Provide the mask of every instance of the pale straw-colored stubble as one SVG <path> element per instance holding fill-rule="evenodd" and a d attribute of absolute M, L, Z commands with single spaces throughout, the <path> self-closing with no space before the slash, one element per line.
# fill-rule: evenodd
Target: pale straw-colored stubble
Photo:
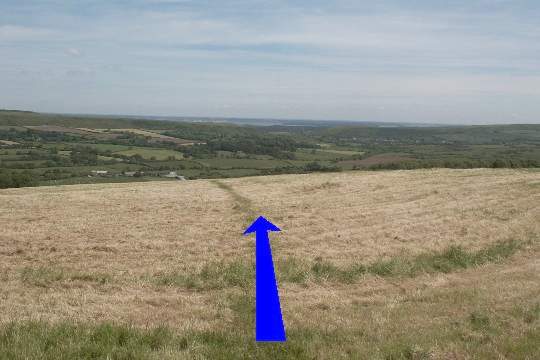
<path fill-rule="evenodd" d="M 243 248 L 241 241 L 234 247 L 231 239 L 239 234 L 235 226 L 236 216 L 231 209 L 234 205 L 226 193 L 206 182 L 175 182 L 146 184 L 73 186 L 62 188 L 42 188 L 4 191 L 0 220 L 3 230 L 0 235 L 4 244 L 12 244 L 9 250 L 5 248 L 3 252 L 20 249 L 24 251 L 23 259 L 34 264 L 55 264 L 68 267 L 84 264 L 88 270 L 109 270 L 119 272 L 138 273 L 149 269 L 160 270 L 173 266 L 197 266 L 204 260 L 220 259 L 224 256 L 237 256 Z M 7 256 L 5 262 L 15 261 L 20 266 L 20 257 Z"/>
<path fill-rule="evenodd" d="M 358 336 L 356 341 L 368 340 L 372 343 L 391 342 L 392 338 L 401 339 L 410 337 L 421 344 L 421 335 L 444 339 L 442 335 L 433 333 L 444 331 L 451 332 L 455 323 L 467 324 L 471 313 L 477 311 L 488 314 L 492 319 L 503 321 L 507 337 L 518 337 L 527 330 L 522 324 L 522 319 L 516 316 L 507 316 L 519 309 L 532 308 L 537 305 L 540 297 L 540 260 L 535 256 L 524 255 L 505 264 L 492 264 L 455 273 L 426 275 L 413 278 L 405 278 L 393 281 L 367 276 L 355 284 L 336 284 L 332 285 L 304 287 L 293 284 L 283 284 L 281 287 L 284 318 L 290 328 L 313 328 L 339 331 L 343 334 L 352 333 L 364 333 L 364 336 Z M 448 351 L 434 358 L 448 359 Z M 467 358 L 466 353 L 457 358 Z M 448 349 L 449 343 L 443 344 Z"/>
<path fill-rule="evenodd" d="M 284 232 L 274 244 L 283 256 L 295 256 L 311 258 L 321 257 L 338 263 L 356 261 L 367 262 L 386 257 L 442 249 L 452 245 L 461 245 L 469 249 L 477 249 L 500 240 L 525 240 L 532 234 L 540 234 L 540 222 L 534 220 L 540 218 L 540 189 L 527 185 L 540 177 L 538 172 L 481 169 L 477 170 L 434 170 L 328 174 L 306 175 L 227 180 L 242 195 L 250 198 L 257 209 L 279 223 Z"/>
<path fill-rule="evenodd" d="M 4 321 L 16 318 L 43 318 L 52 319 L 73 318 L 81 320 L 119 320 L 141 324 L 167 323 L 182 328 L 191 324 L 201 328 L 218 319 L 223 310 L 215 299 L 220 297 L 211 292 L 199 294 L 168 287 L 156 287 L 139 279 L 144 276 L 169 271 L 194 272 L 208 261 L 248 256 L 248 242 L 241 238 L 237 223 L 242 217 L 233 213 L 234 205 L 227 194 L 208 182 L 188 182 L 118 185 L 91 185 L 4 190 L 0 194 L 0 256 L 2 271 L 5 275 L 1 291 L 0 316 Z M 52 269 L 60 268 L 78 272 L 108 274 L 113 278 L 112 284 L 101 285 L 75 281 L 68 284 L 53 284 L 49 287 L 38 287 L 20 283 L 20 272 L 24 267 Z"/>
<path fill-rule="evenodd" d="M 96 322 L 109 321 L 145 327 L 150 326 L 166 325 L 180 330 L 207 329 L 214 327 L 216 322 L 227 320 L 228 315 L 225 307 L 218 301 L 216 292 L 196 293 L 170 287 L 157 289 L 150 286 L 138 286 L 134 284 L 124 284 L 115 286 L 103 285 L 90 285 L 80 282 L 54 284 L 47 288 L 30 286 L 15 280 L 3 284 L 1 292 L 0 310 L 2 314 L 0 319 L 1 323 L 17 320 L 43 320 L 57 322 L 68 320 L 88 322 Z"/>
<path fill-rule="evenodd" d="M 280 226 L 284 232 L 271 235 L 275 259 L 284 259 L 290 256 L 309 260 L 318 257 L 345 265 L 353 261 L 367 262 L 386 257 L 446 248 L 451 243 L 474 249 L 496 241 L 511 238 L 522 240 L 539 233 L 539 187 L 530 185 L 538 182 L 540 173 L 509 170 L 420 170 L 422 171 L 365 172 L 277 176 L 219 180 L 231 186 L 231 191 L 211 181 L 165 182 L 89 185 L 0 190 L 0 266 L 2 270 L 0 296 L 0 321 L 39 318 L 54 320 L 71 319 L 86 321 L 110 320 L 141 325 L 168 324 L 180 329 L 203 329 L 221 326 L 232 321 L 233 315 L 228 306 L 229 289 L 197 291 L 157 285 L 146 278 L 171 271 L 193 273 L 210 261 L 252 260 L 254 239 L 241 236 L 246 214 L 241 212 L 248 205 Z M 368 276 L 359 283 L 344 285 L 311 283 L 305 286 L 286 283 L 280 285 L 285 316 L 290 326 L 306 326 L 320 324 L 322 315 L 333 319 L 329 324 L 354 324 L 355 315 L 346 315 L 357 303 L 392 309 L 413 280 L 396 285 L 394 280 L 384 280 Z M 112 281 L 103 284 L 85 281 L 59 281 L 42 287 L 21 281 L 21 269 L 42 267 L 111 275 Z M 419 284 L 437 284 L 451 292 L 453 275 L 423 277 Z M 380 311 L 373 315 L 373 322 L 384 322 L 386 312 Z M 235 204 L 243 198 L 250 199 L 249 204 Z M 423 291 L 421 285 L 416 285 L 410 291 Z"/>

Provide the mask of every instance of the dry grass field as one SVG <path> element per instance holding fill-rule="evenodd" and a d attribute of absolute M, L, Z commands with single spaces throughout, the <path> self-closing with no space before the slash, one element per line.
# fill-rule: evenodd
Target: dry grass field
<path fill-rule="evenodd" d="M 111 129 L 112 133 L 113 132 L 123 133 L 122 132 L 135 134 L 150 138 L 157 142 L 167 142 L 174 143 L 178 145 L 191 145 L 199 143 L 198 141 L 182 139 L 161 134 L 159 132 L 155 132 L 141 129 L 129 128 L 127 129 Z"/>
<path fill-rule="evenodd" d="M 39 125 L 37 126 L 25 126 L 25 128 L 36 131 L 51 132 L 61 133 L 66 134 L 73 134 L 85 136 L 103 140 L 111 140 L 119 136 L 115 134 L 104 133 L 90 129 L 84 128 L 74 128 L 62 126 L 50 125 Z"/>
<path fill-rule="evenodd" d="M 539 359 L 540 351 L 540 171 L 479 169 L 475 170 L 426 170 L 379 172 L 353 172 L 242 178 L 238 179 L 66 186 L 0 190 L 0 358 L 80 358 L 225 359 L 229 358 L 310 359 Z M 254 239 L 241 234 L 255 215 L 264 215 L 284 231 L 271 235 L 288 342 L 284 344 L 255 344 L 253 321 L 253 275 Z"/>

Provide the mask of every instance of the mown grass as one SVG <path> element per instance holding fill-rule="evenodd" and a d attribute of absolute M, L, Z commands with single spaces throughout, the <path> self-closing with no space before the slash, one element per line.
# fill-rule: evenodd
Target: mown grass
<path fill-rule="evenodd" d="M 219 262 L 211 262 L 206 264 L 197 272 L 191 273 L 180 271 L 174 271 L 156 274 L 152 278 L 153 282 L 158 285 L 184 287 L 190 289 L 198 290 L 221 289 L 235 286 L 245 288 L 251 285 L 254 274 L 253 264 L 250 264 L 240 261 L 227 262 L 221 261 Z"/>
<path fill-rule="evenodd" d="M 502 261 L 515 253 L 521 245 L 515 241 L 498 242 L 478 251 L 469 251 L 457 246 L 452 246 L 441 252 L 432 252 L 411 257 L 396 257 L 367 264 L 358 264 L 354 263 L 344 267 L 340 267 L 330 262 L 318 258 L 311 262 L 296 258 L 276 259 L 276 277 L 280 283 L 292 283 L 305 284 L 309 282 L 320 283 L 324 282 L 351 283 L 358 281 L 364 275 L 374 275 L 384 277 L 412 277 L 427 273 L 447 273 L 485 264 Z M 144 278 L 157 285 L 179 287 L 199 291 L 221 289 L 233 287 L 248 288 L 252 286 L 255 273 L 255 266 L 253 262 L 242 260 L 236 260 L 231 262 L 223 261 L 207 263 L 198 270 L 194 272 L 175 270 L 153 274 Z M 104 273 L 91 273 L 52 267 L 42 267 L 26 267 L 20 270 L 20 278 L 22 282 L 34 286 L 47 287 L 60 282 L 89 282 L 99 284 L 105 284 L 112 281 L 112 275 Z"/>
<path fill-rule="evenodd" d="M 540 318 L 540 301 L 532 306 L 525 308 L 517 306 L 515 308 L 513 312 L 513 315 L 517 318 L 522 319 L 525 323 L 530 324 L 535 322 L 539 320 Z"/>
<path fill-rule="evenodd" d="M 163 328 L 145 329 L 139 329 L 127 326 L 121 326 L 109 324 L 89 325 L 70 323 L 51 324 L 31 321 L 7 324 L 0 329 L 0 359 L 135 359 L 148 358 L 151 354 L 157 359 L 162 352 L 169 351 L 180 352 L 188 345 L 175 336 L 170 329 Z"/>
<path fill-rule="evenodd" d="M 512 256 L 522 245 L 518 242 L 513 240 L 509 240 L 495 243 L 477 251 L 468 251 L 459 246 L 451 246 L 441 252 L 436 252 L 421 254 L 413 258 L 397 257 L 384 261 L 380 261 L 373 263 L 366 268 L 366 272 L 382 276 L 415 276 L 422 273 L 447 273 L 476 266 L 480 266 L 489 263 L 499 262 Z"/>
<path fill-rule="evenodd" d="M 508 359 L 534 359 L 540 350 L 539 303 L 521 304 L 502 313 L 487 306 L 478 298 L 465 298 L 459 302 L 459 308 L 464 306 L 471 310 L 452 319 L 451 324 L 445 321 L 425 322 L 427 314 L 417 306 L 422 306 L 433 311 L 431 301 L 417 303 L 403 302 L 401 310 L 388 313 L 388 323 L 369 322 L 357 327 L 328 327 L 323 323 L 287 327 L 287 343 L 257 343 L 254 338 L 254 324 L 253 263 L 237 261 L 231 263 L 220 262 L 208 263 L 190 277 L 156 277 L 163 285 L 186 286 L 199 290 L 212 288 L 224 289 L 225 305 L 233 314 L 232 320 L 207 330 L 193 330 L 181 331 L 168 327 L 139 328 L 124 324 L 63 322 L 54 324 L 36 321 L 20 321 L 0 326 L 0 359 L 156 359 L 385 359 L 432 359 L 434 352 L 442 357 L 490 359 L 501 354 Z M 448 249 L 439 253 L 424 254 L 408 259 L 407 266 L 392 267 L 393 271 L 382 271 L 383 276 L 409 276 L 421 272 L 455 270 L 501 260 L 511 255 L 520 246 L 500 243 L 477 251 Z M 380 267 L 378 263 L 362 266 L 341 268 L 320 259 L 311 264 L 294 258 L 275 262 L 281 281 L 302 282 L 313 280 L 349 282 Z M 38 278 L 52 282 L 70 279 L 69 272 L 46 272 L 40 272 Z M 441 306 L 456 306 L 455 292 L 437 298 Z M 350 311 L 361 311 L 368 317 L 380 313 L 382 309 L 360 307 Z M 403 326 L 403 330 L 396 330 L 396 326 Z M 406 319 L 407 323 L 395 325 Z"/>
<path fill-rule="evenodd" d="M 458 246 L 452 246 L 440 252 L 433 252 L 422 254 L 412 257 L 396 257 L 367 264 L 354 264 L 344 267 L 340 267 L 330 262 L 318 259 L 312 262 L 295 258 L 278 259 L 275 264 L 277 280 L 281 283 L 286 282 L 290 283 L 325 282 L 352 283 L 359 280 L 363 275 L 374 275 L 384 277 L 413 277 L 421 274 L 438 273 L 447 273 L 481 265 L 498 262 L 510 257 L 521 247 L 520 243 L 516 241 L 505 241 L 496 243 L 477 251 L 470 251 Z M 221 289 L 232 287 L 249 288 L 253 283 L 255 266 L 252 262 L 237 260 L 232 262 L 211 262 L 206 264 L 197 272 L 176 271 L 154 274 L 151 278 L 153 282 L 159 285 L 183 287 L 196 290 Z"/>
<path fill-rule="evenodd" d="M 72 271 L 60 268 L 46 267 L 41 266 L 37 268 L 27 267 L 23 268 L 20 272 L 20 278 L 22 282 L 30 285 L 42 287 L 48 287 L 55 283 L 59 282 L 72 281 L 91 282 L 101 284 L 109 283 L 112 279 L 112 276 L 108 274 L 98 273 L 89 273 L 77 271 Z"/>
<path fill-rule="evenodd" d="M 331 332 L 311 330 L 292 331 L 291 338 L 295 339 L 286 344 L 257 344 L 251 336 L 238 329 L 196 331 L 192 331 L 179 334 L 168 328 L 141 329 L 123 325 L 105 324 L 94 325 L 69 323 L 53 324 L 42 322 L 21 322 L 8 324 L 0 329 L 0 359 L 56 359 L 61 360 L 70 359 L 216 359 L 312 359 L 316 349 L 310 349 L 309 344 L 317 344 L 317 347 L 332 344 L 335 348 L 348 337 L 340 336 L 338 332 Z"/>
<path fill-rule="evenodd" d="M 71 359 L 217 359 L 313 359 L 314 350 L 308 345 L 317 343 L 317 347 L 332 344 L 336 347 L 349 336 L 340 336 L 338 331 L 330 332 L 313 330 L 291 330 L 291 341 L 286 344 L 257 344 L 252 334 L 242 325 L 231 329 L 194 331 L 179 333 L 170 328 L 160 327 L 147 329 L 107 323 L 99 324 L 87 324 L 66 322 L 57 324 L 36 321 L 9 323 L 0 328 L 0 359 L 56 359 L 60 360 Z"/>
<path fill-rule="evenodd" d="M 229 193 L 233 199 L 235 203 L 234 210 L 244 215 L 245 220 L 247 225 L 257 218 L 257 214 L 253 208 L 251 200 L 243 196 L 239 193 L 230 185 L 222 181 L 216 180 L 212 180 L 213 183 L 221 189 Z"/>
<path fill-rule="evenodd" d="M 386 260 L 377 261 L 367 265 L 359 264 L 353 264 L 345 268 L 340 268 L 328 262 L 318 261 L 311 266 L 311 273 L 318 279 L 337 281 L 346 283 L 355 281 L 361 275 L 370 274 L 385 277 L 394 277 L 405 276 L 412 277 L 428 273 L 447 273 L 481 265 L 498 262 L 508 258 L 514 254 L 521 246 L 519 242 L 512 240 L 502 242 L 498 242 L 478 251 L 469 251 L 459 246 L 451 246 L 440 252 L 430 252 L 411 257 L 399 256 Z"/>
<path fill-rule="evenodd" d="M 235 322 L 217 329 L 180 331 L 167 327 L 139 328 L 128 325 L 105 323 L 84 323 L 64 322 L 55 324 L 38 321 L 23 321 L 0 325 L 0 359 L 24 360 L 28 359 L 59 360 L 78 359 L 301 359 L 404 359 L 461 358 L 488 359 L 496 358 L 515 359 L 536 359 L 540 348 L 540 328 L 534 324 L 524 325 L 523 331 L 515 331 L 521 324 L 516 324 L 510 337 L 507 322 L 480 311 L 472 313 L 469 317 L 457 318 L 451 324 L 432 322 L 430 327 L 419 327 L 414 331 L 395 331 L 390 324 L 388 330 L 364 328 L 326 328 L 325 324 L 287 328 L 287 343 L 257 343 L 254 338 L 252 297 L 245 293 L 231 297 L 231 308 L 236 315 Z"/>
<path fill-rule="evenodd" d="M 363 348 L 362 344 L 356 344 L 354 338 L 363 336 L 362 330 L 352 331 L 316 329 L 291 329 L 288 333 L 288 342 L 283 344 L 269 343 L 256 343 L 252 334 L 248 333 L 243 326 L 218 331 L 212 330 L 178 333 L 169 328 L 163 327 L 147 329 L 106 323 L 94 325 L 68 322 L 57 324 L 31 321 L 7 324 L 0 329 L 0 359 L 56 359 L 61 360 L 70 359 L 216 359 L 316 359 L 320 353 L 328 354 L 323 358 L 332 358 L 329 354 L 333 354 L 338 358 L 367 358 L 363 355 L 381 353 L 377 358 L 390 359 L 420 359 L 425 357 L 411 356 L 420 354 L 411 344 L 401 343 L 386 344 L 382 350 Z"/>

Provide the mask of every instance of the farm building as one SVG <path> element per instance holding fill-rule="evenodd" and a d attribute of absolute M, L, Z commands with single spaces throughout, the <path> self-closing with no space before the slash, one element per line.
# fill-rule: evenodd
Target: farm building
<path fill-rule="evenodd" d="M 97 176 L 106 176 L 108 175 L 108 171 L 106 170 L 93 170 L 91 171 L 92 175 Z"/>
<path fill-rule="evenodd" d="M 178 180 L 186 180 L 184 176 L 178 175 L 177 172 L 173 171 L 172 171 L 165 175 L 163 175 L 163 177 L 170 178 L 174 178 Z"/>

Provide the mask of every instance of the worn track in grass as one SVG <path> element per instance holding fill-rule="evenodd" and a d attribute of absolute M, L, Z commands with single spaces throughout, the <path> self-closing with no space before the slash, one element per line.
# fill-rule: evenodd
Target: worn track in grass
<path fill-rule="evenodd" d="M 0 190 L 0 322 L 4 324 L 0 333 L 0 357 L 32 356 L 41 353 L 52 359 L 57 355 L 47 344 L 55 343 L 59 333 L 70 340 L 64 353 L 84 357 L 90 349 L 101 355 L 132 357 L 177 358 L 229 358 L 235 354 L 248 354 L 258 358 L 398 358 L 500 358 L 533 359 L 539 354 L 540 280 L 539 244 L 540 224 L 540 173 L 529 170 L 434 170 L 297 175 L 206 181 L 90 185 Z M 256 346 L 253 341 L 253 243 L 241 235 L 246 223 L 261 212 L 284 230 L 272 239 L 289 342 L 283 346 Z M 165 326 L 161 341 L 156 341 L 154 327 Z M 113 322 L 117 328 L 99 324 Z M 36 318 L 45 323 L 27 323 Z"/>

